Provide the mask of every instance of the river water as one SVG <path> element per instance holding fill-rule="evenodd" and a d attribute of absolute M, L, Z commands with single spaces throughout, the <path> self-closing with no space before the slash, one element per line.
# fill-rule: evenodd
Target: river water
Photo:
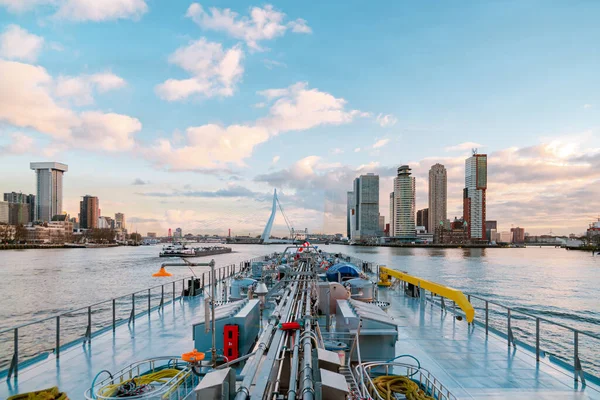
<path fill-rule="evenodd" d="M 516 338 L 532 342 L 535 330 L 535 323 L 518 315 L 518 311 L 526 311 L 586 332 L 600 335 L 600 258 L 589 253 L 550 248 L 483 249 L 451 249 L 366 247 L 321 245 L 325 251 L 345 253 L 372 262 L 408 272 L 503 304 L 513 309 L 512 324 Z M 164 282 L 150 276 L 164 260 L 158 257 L 160 246 L 141 246 L 93 249 L 57 249 L 0 251 L 0 331 L 17 325 L 141 290 Z M 573 332 L 542 323 L 542 347 L 570 362 L 573 352 Z M 257 256 L 284 249 L 285 245 L 232 245 L 233 253 L 214 256 L 217 266 L 232 264 Z M 600 377 L 600 341 L 580 335 L 580 354 L 584 368 Z M 61 330 L 66 330 L 60 343 L 82 336 L 88 316 L 85 310 L 72 315 L 72 320 L 62 322 Z M 49 350 L 54 340 L 55 320 L 50 320 L 45 323 L 19 330 L 19 336 L 43 336 Z M 98 328 L 106 327 L 111 316 L 109 303 L 94 309 L 94 326 Z M 12 333 L 0 334 L 0 369 L 12 351 Z M 491 324 L 501 331 L 506 331 L 506 312 L 492 307 L 490 314 Z M 127 298 L 118 301 L 118 318 L 126 318 L 132 301 Z M 167 280 L 182 279 L 190 275 L 190 271 L 184 267 L 169 269 L 175 275 Z M 147 299 L 138 296 L 136 308 L 145 306 Z M 153 306 L 161 293 L 159 289 L 151 294 Z M 482 309 L 478 308 L 476 318 L 483 318 Z M 26 346 L 20 346 L 21 353 L 26 352 Z M 167 287 L 166 297 L 172 296 Z M 474 302 L 476 308 L 483 305 Z"/>

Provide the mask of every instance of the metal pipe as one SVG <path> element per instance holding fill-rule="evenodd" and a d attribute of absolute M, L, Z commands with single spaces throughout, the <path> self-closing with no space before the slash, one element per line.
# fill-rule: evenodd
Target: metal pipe
<path fill-rule="evenodd" d="M 256 354 L 256 351 L 255 351 L 235 359 L 224 364 L 219 365 L 219 366 L 213 369 L 217 370 L 222 369 L 234 364 L 238 363 L 247 359 Z"/>
<path fill-rule="evenodd" d="M 258 342 L 258 346 L 253 359 L 247 364 L 246 368 L 248 372 L 237 392 L 235 400 L 245 400 L 249 398 L 249 389 L 258 370 L 258 366 L 262 358 L 267 347 L 267 344 L 271 339 L 275 330 L 276 325 L 281 315 L 280 314 L 286 302 L 282 301 L 272 314 L 269 320 L 269 323 L 263 332 Z M 292 287 L 288 289 L 288 296 L 295 291 L 298 283 L 294 283 Z"/>
<path fill-rule="evenodd" d="M 291 363 L 289 384 L 288 395 L 288 400 L 295 400 L 296 394 L 299 359 L 300 335 L 300 330 L 297 330 L 295 334 L 293 352 Z M 299 318 L 301 310 L 300 306 L 304 301 L 305 291 L 303 290 L 301 300 L 296 306 L 295 318 L 296 320 Z M 306 286 L 303 284 L 303 288 Z"/>
<path fill-rule="evenodd" d="M 305 316 L 303 337 L 303 368 L 302 398 L 305 400 L 312 400 L 314 397 L 314 384 L 312 378 L 312 373 L 313 369 L 312 362 L 312 341 L 310 336 L 311 328 L 311 315 L 310 304 L 311 300 L 309 295 L 307 293 L 305 305 Z"/>

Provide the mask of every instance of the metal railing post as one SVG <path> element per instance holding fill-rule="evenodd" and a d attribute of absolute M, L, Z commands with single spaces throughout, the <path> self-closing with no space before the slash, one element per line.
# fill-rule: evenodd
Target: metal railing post
<path fill-rule="evenodd" d="M 175 285 L 175 281 L 173 281 L 172 284 L 173 287 L 172 294 L 173 301 L 174 303 L 176 298 L 175 293 L 176 289 Z"/>
<path fill-rule="evenodd" d="M 578 331 L 574 330 L 574 380 L 578 382 L 579 378 L 580 378 L 583 385 L 587 384 L 586 383 L 585 377 L 581 364 L 578 354 Z"/>
<path fill-rule="evenodd" d="M 130 315 L 128 324 L 135 323 L 135 293 L 132 293 L 132 309 Z"/>
<path fill-rule="evenodd" d="M 540 319 L 538 318 L 536 318 L 536 361 L 539 362 L 540 358 Z"/>
<path fill-rule="evenodd" d="M 84 339 L 84 343 L 89 342 L 87 343 L 91 343 L 91 337 L 92 331 L 91 333 L 92 328 L 91 319 L 91 306 L 89 306 L 88 309 L 88 323 Z"/>
<path fill-rule="evenodd" d="M 147 300 L 148 306 L 148 315 L 150 315 L 151 305 L 151 290 L 149 287 L 148 292 L 148 302 Z"/>
<path fill-rule="evenodd" d="M 116 299 L 112 299 L 112 328 L 113 332 L 115 331 L 116 327 Z"/>
<path fill-rule="evenodd" d="M 60 316 L 57 316 L 56 319 L 56 348 L 55 352 L 57 360 L 60 356 Z"/>
<path fill-rule="evenodd" d="M 13 355 L 9 369 L 7 378 L 10 379 L 13 374 L 15 378 L 18 378 L 18 328 L 14 328 L 14 350 Z"/>
<path fill-rule="evenodd" d="M 164 305 L 164 285 L 165 284 L 161 285 L 161 296 L 160 307 L 162 308 Z"/>
<path fill-rule="evenodd" d="M 508 345 L 510 348 L 511 344 L 515 347 L 514 338 L 512 333 L 511 322 L 511 309 L 509 308 L 507 308 L 507 321 L 508 319 L 507 338 Z"/>
<path fill-rule="evenodd" d="M 489 322 L 489 305 L 487 299 L 485 302 L 485 330 L 486 336 L 488 336 Z"/>

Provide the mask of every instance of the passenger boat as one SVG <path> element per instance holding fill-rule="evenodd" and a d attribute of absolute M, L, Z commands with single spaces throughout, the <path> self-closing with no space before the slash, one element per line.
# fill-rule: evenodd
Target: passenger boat
<path fill-rule="evenodd" d="M 0 333 L 14 335 L 13 347 L 4 342 L 0 359 L 12 361 L 0 374 L 0 399 L 49 388 L 72 399 L 296 399 L 506 399 L 600 399 L 600 379 L 582 367 L 578 346 L 600 337 L 561 325 L 573 334 L 575 347 L 567 347 L 572 360 L 547 354 L 543 345 L 555 337 L 540 337 L 552 322 L 533 315 L 537 330 L 536 340 L 529 344 L 516 339 L 512 330 L 524 319 L 508 308 L 506 331 L 489 321 L 489 309 L 499 304 L 397 270 L 339 254 L 327 254 L 307 245 L 287 247 L 287 251 L 217 268 L 214 261 L 194 264 L 207 267 L 211 270 L 187 279 L 164 283 L 153 288 L 43 320 L 32 322 Z M 56 333 L 55 345 L 39 342 L 22 334 L 25 327 Z M 65 340 L 64 323 L 84 336 Z M 78 328 L 67 316 L 82 315 L 88 322 Z M 164 263 L 163 269 L 186 264 Z"/>
<path fill-rule="evenodd" d="M 179 243 L 164 246 L 162 250 L 159 254 L 159 257 L 198 257 L 221 254 L 227 253 L 231 252 L 231 248 L 221 246 L 199 247 L 188 247 L 186 244 Z"/>

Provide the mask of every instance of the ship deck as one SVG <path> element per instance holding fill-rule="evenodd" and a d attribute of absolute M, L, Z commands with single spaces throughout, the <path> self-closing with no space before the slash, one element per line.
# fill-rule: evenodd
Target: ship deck
<path fill-rule="evenodd" d="M 446 313 L 439 308 L 396 292 L 380 290 L 380 299 L 392 303 L 388 312 L 398 323 L 399 338 L 396 347 L 396 355 L 411 354 L 420 360 L 422 367 L 430 371 L 439 380 L 459 399 L 574 399 L 600 399 L 600 387 L 589 382 L 584 390 L 577 386 L 572 371 L 547 362 L 536 363 L 535 354 L 524 348 L 508 348 L 506 339 L 492 333 L 486 338 L 484 329 L 476 325 L 468 326 L 465 321 L 458 322 L 450 312 Z M 104 369 L 114 372 L 138 360 L 160 356 L 176 356 L 193 349 L 192 324 L 204 311 L 202 295 L 194 298 L 187 298 L 165 306 L 163 311 L 154 310 L 151 314 L 138 317 L 134 326 L 122 325 L 111 331 L 93 337 L 90 344 L 73 346 L 62 351 L 60 360 L 56 360 L 53 355 L 29 365 L 20 365 L 18 381 L 3 378 L 0 382 L 0 399 L 11 395 L 56 386 L 67 393 L 71 399 L 80 399 L 89 387 L 96 373 Z"/>

